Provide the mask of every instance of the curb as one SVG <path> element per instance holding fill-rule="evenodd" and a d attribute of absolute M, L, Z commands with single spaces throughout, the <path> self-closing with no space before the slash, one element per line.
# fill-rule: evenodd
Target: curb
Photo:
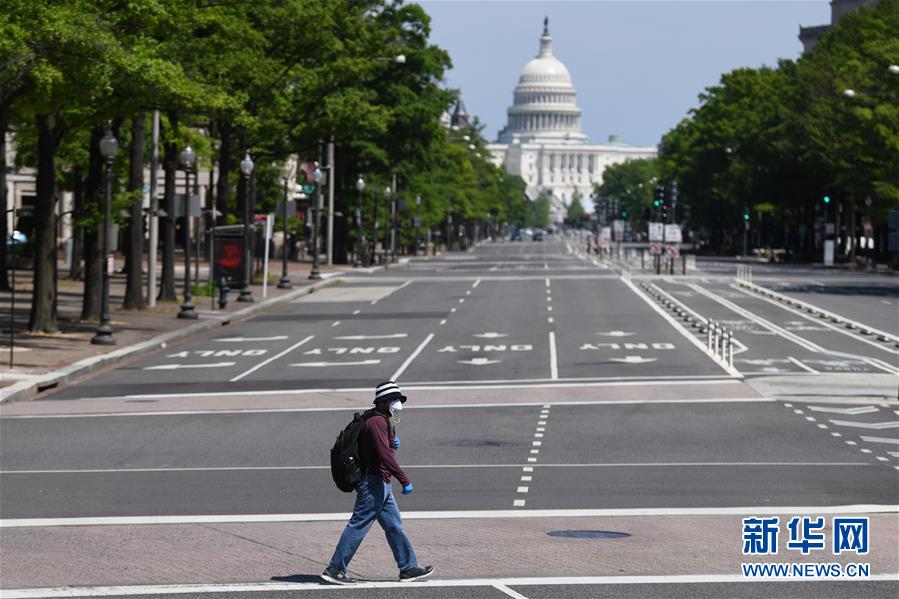
<path fill-rule="evenodd" d="M 41 392 L 72 380 L 98 369 L 156 349 L 162 344 L 166 344 L 201 333 L 219 326 L 224 326 L 233 321 L 238 321 L 268 309 L 331 285 L 347 275 L 347 271 L 338 271 L 315 283 L 300 288 L 275 298 L 268 299 L 226 315 L 208 317 L 193 325 L 175 330 L 132 345 L 120 348 L 111 352 L 81 360 L 52 372 L 39 375 L 16 383 L 0 390 L 0 404 L 31 399 Z M 373 267 L 370 273 L 383 267 Z"/>

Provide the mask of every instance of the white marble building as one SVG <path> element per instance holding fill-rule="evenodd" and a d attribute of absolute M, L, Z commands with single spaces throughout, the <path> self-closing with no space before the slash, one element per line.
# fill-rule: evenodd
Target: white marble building
<path fill-rule="evenodd" d="M 508 173 L 521 176 L 527 185 L 527 195 L 533 200 L 543 192 L 552 196 L 551 221 L 560 222 L 564 219 L 567 205 L 576 191 L 583 197 L 582 203 L 588 210 L 593 209 L 589 199 L 595 184 L 602 183 L 602 173 L 606 166 L 633 158 L 656 157 L 656 147 L 634 147 L 623 143 L 613 134 L 606 144 L 591 144 L 581 129 L 581 111 L 576 102 L 576 91 L 567 67 L 553 55 L 551 38 L 546 19 L 538 55 L 524 66 L 514 93 L 513 105 L 508 108 L 508 123 L 499 133 L 497 142 L 488 145 L 495 164 L 503 166 Z"/>

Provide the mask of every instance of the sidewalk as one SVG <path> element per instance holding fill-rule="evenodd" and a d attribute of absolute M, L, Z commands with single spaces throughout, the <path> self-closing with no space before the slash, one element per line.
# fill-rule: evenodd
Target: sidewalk
<path fill-rule="evenodd" d="M 17 270 L 14 321 L 14 341 L 10 368 L 10 320 L 11 292 L 0 292 L 0 403 L 29 398 L 39 391 L 116 361 L 156 347 L 158 343 L 192 335 L 221 324 L 225 320 L 243 318 L 316 288 L 332 284 L 333 278 L 343 272 L 353 270 L 351 265 L 320 266 L 322 281 L 312 281 L 307 278 L 311 267 L 308 262 L 293 262 L 289 264 L 289 277 L 293 285 L 289 290 L 276 288 L 280 273 L 280 262 L 271 265 L 265 301 L 261 283 L 251 286 L 255 303 L 237 302 L 238 290 L 231 291 L 225 310 L 218 309 L 217 297 L 194 296 L 192 300 L 199 317 L 196 321 L 177 319 L 183 297 L 183 267 L 176 267 L 176 286 L 178 302 L 158 302 L 155 307 L 140 311 L 122 309 L 126 277 L 118 272 L 110 279 L 110 320 L 117 342 L 114 346 L 92 345 L 91 341 L 99 322 L 79 322 L 84 282 L 65 279 L 65 272 L 61 268 L 58 292 L 58 332 L 52 334 L 26 333 L 31 308 L 32 270 Z M 200 266 L 200 280 L 205 283 L 206 267 Z M 122 266 L 122 260 L 117 259 L 116 270 Z"/>

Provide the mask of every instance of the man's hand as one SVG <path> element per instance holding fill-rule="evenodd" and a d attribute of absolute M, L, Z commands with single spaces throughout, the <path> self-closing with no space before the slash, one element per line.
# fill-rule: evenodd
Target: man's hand
<path fill-rule="evenodd" d="M 409 483 L 404 486 L 402 490 L 402 494 L 405 495 L 411 494 L 414 490 L 411 480 Z"/>
<path fill-rule="evenodd" d="M 398 450 L 400 447 L 400 438 L 397 436 L 396 436 L 393 443 L 393 447 Z"/>

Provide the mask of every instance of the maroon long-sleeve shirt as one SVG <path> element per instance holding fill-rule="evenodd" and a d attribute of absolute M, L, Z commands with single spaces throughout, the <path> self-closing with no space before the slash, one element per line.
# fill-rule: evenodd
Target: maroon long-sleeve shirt
<path fill-rule="evenodd" d="M 386 482 L 390 482 L 391 475 L 398 479 L 404 486 L 408 484 L 410 480 L 398 463 L 395 456 L 394 441 L 394 433 L 388 419 L 385 415 L 378 413 L 366 419 L 359 437 L 359 446 L 360 460 L 367 473 L 376 475 Z"/>

